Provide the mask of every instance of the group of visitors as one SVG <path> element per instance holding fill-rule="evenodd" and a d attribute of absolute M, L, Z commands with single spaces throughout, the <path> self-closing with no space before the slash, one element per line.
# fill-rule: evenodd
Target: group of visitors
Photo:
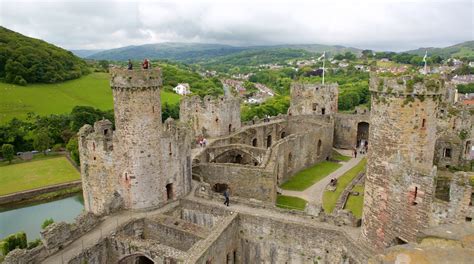
<path fill-rule="evenodd" d="M 148 59 L 144 59 L 144 61 L 142 63 L 142 69 L 150 69 L 151 67 L 151 63 Z M 128 63 L 128 70 L 133 70 L 133 64 L 131 60 L 129 58 Z"/>
<path fill-rule="evenodd" d="M 364 140 L 361 140 L 359 147 L 359 152 L 356 147 L 355 149 L 354 147 L 353 152 L 353 157 L 356 158 L 358 153 L 363 154 L 367 154 L 368 148 L 368 142 Z"/>
<path fill-rule="evenodd" d="M 263 121 L 266 122 L 270 122 L 270 116 L 269 115 L 265 115 Z"/>

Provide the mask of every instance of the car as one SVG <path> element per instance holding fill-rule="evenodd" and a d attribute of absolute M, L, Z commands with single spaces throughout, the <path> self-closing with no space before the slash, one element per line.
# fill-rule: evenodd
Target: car
<path fill-rule="evenodd" d="M 34 151 L 31 151 L 31 153 L 35 154 L 40 152 L 36 150 L 32 150 Z"/>

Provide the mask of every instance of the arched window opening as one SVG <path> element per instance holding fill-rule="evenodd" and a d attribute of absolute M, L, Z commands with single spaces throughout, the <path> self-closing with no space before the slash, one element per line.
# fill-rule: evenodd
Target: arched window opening
<path fill-rule="evenodd" d="M 257 147 L 257 138 L 254 138 L 252 141 L 252 146 Z"/>
<path fill-rule="evenodd" d="M 267 138 L 267 148 L 271 147 L 272 143 L 272 139 L 271 135 L 268 135 Z"/>

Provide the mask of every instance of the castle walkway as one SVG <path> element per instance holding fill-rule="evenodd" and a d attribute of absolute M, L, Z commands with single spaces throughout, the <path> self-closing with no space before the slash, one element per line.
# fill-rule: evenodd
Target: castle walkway
<path fill-rule="evenodd" d="M 331 179 L 338 178 L 345 174 L 349 170 L 358 164 L 365 156 L 358 153 L 357 158 L 351 158 L 348 162 L 343 162 L 342 161 L 343 165 L 335 171 L 306 189 L 303 191 L 298 191 L 282 190 L 282 194 L 287 196 L 291 196 L 298 197 L 304 199 L 309 202 L 317 204 L 322 204 L 323 193 L 324 193 L 326 186 L 330 183 Z M 347 154 L 350 156 L 352 154 Z M 337 151 L 344 152 L 339 150 Z"/>

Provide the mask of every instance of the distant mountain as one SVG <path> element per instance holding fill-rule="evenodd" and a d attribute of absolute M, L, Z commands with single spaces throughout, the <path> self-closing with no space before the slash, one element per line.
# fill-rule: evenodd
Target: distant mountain
<path fill-rule="evenodd" d="M 77 78 L 89 72 L 87 65 L 84 61 L 76 56 L 71 52 L 41 40 L 25 36 L 21 34 L 0 26 L 0 77 L 9 83 L 24 85 L 28 83 L 54 83 Z"/>
<path fill-rule="evenodd" d="M 455 57 L 465 57 L 469 58 L 474 59 L 474 41 L 468 41 L 451 46 L 443 48 L 436 48 L 432 47 L 422 48 L 406 51 L 406 53 L 414 54 L 423 56 L 427 50 L 429 55 L 438 55 L 444 58 Z"/>
<path fill-rule="evenodd" d="M 330 56 L 341 53 L 344 53 L 348 51 L 354 53 L 358 55 L 361 54 L 362 50 L 357 48 L 341 46 L 342 45 L 333 45 L 313 44 L 297 44 L 293 45 L 283 45 L 273 46 L 276 47 L 281 47 L 293 49 L 300 49 L 316 53 L 321 53 L 326 52 L 328 56 Z"/>
<path fill-rule="evenodd" d="M 92 55 L 100 52 L 104 50 L 102 49 L 97 49 L 91 50 L 84 49 L 80 50 L 69 50 L 78 57 L 85 58 Z"/>
<path fill-rule="evenodd" d="M 89 59 L 94 59 L 99 60 L 103 59 L 108 60 L 115 60 L 122 61 L 130 59 L 135 60 L 141 60 L 146 58 L 153 59 L 163 59 L 174 60 L 184 62 L 192 62 L 203 59 L 232 54 L 244 50 L 245 48 L 231 46 L 218 44 L 185 43 L 159 43 L 157 44 L 149 44 L 137 46 L 130 46 L 102 51 L 87 57 Z"/>
<path fill-rule="evenodd" d="M 187 43 L 159 43 L 155 44 L 150 44 L 135 46 L 128 46 L 114 49 L 106 50 L 90 55 L 85 58 L 89 59 L 102 60 L 118 60 L 122 61 L 130 59 L 135 60 L 141 60 L 145 58 L 154 59 L 165 59 L 174 60 L 182 62 L 193 63 L 219 57 L 233 55 L 244 51 L 248 52 L 268 50 L 274 51 L 281 49 L 302 50 L 314 53 L 321 53 L 325 51 L 333 55 L 334 54 L 350 51 L 358 54 L 362 51 L 359 49 L 341 46 L 337 46 L 314 44 L 288 45 L 260 46 L 251 46 L 239 47 L 227 45 L 217 44 Z"/>

